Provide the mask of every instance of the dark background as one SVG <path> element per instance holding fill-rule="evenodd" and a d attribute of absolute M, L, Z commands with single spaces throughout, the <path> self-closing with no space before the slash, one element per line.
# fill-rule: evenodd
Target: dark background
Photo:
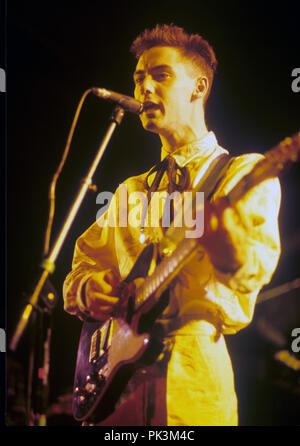
<path fill-rule="evenodd" d="M 300 67 L 298 10 L 297 2 L 260 2 L 240 5 L 240 2 L 156 1 L 73 2 L 11 2 L 6 8 L 6 39 L 4 63 L 7 75 L 6 168 L 7 181 L 6 238 L 7 245 L 6 296 L 8 343 L 38 276 L 48 214 L 48 191 L 51 180 L 61 158 L 76 108 L 83 92 L 92 86 L 103 87 L 129 95 L 133 94 L 132 73 L 136 63 L 129 51 L 130 45 L 139 32 L 158 23 L 175 23 L 190 32 L 201 33 L 214 47 L 219 63 L 214 85 L 207 107 L 207 122 L 210 129 L 214 130 L 221 145 L 229 149 L 233 155 L 250 152 L 264 152 L 299 129 L 300 113 L 300 93 L 294 93 L 291 88 L 293 68 Z M 299 373 L 274 359 L 274 354 L 284 348 L 291 353 L 292 329 L 300 326 L 300 290 L 296 289 L 257 306 L 252 324 L 240 333 L 227 339 L 235 371 L 241 425 L 300 425 L 300 388 Z M 98 207 L 95 193 L 89 192 L 73 225 L 56 264 L 56 269 L 51 278 L 59 297 L 53 316 L 50 371 L 49 424 L 72 425 L 73 421 L 68 410 L 64 410 L 71 392 L 81 322 L 63 311 L 62 288 L 63 280 L 70 269 L 75 239 L 94 221 Z M 88 169 L 107 126 L 113 106 L 90 95 L 84 105 L 66 164 L 58 183 L 52 244 L 57 235 L 81 181 Z M 113 138 L 94 177 L 100 191 L 114 191 L 118 184 L 129 176 L 144 172 L 160 158 L 160 144 L 156 136 L 144 132 L 136 116 L 127 114 L 121 126 Z M 297 163 L 282 179 L 282 203 L 280 215 L 282 254 L 276 273 L 266 289 L 290 282 L 299 276 L 300 249 L 299 168 Z M 29 325 L 15 353 L 7 353 L 8 411 L 10 424 L 21 424 L 28 363 L 28 355 L 32 333 Z M 53 409 L 58 402 L 61 414 Z"/>

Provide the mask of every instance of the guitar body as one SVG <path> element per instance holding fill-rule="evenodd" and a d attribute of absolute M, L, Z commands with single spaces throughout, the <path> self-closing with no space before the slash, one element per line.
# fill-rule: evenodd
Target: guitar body
<path fill-rule="evenodd" d="M 137 312 L 133 313 L 134 296 L 128 296 L 126 307 L 123 314 L 111 318 L 104 323 L 97 321 L 85 321 L 82 328 L 78 350 L 74 383 L 73 402 L 73 415 L 76 420 L 81 421 L 89 419 L 100 421 L 106 418 L 114 409 L 115 405 L 126 385 L 136 369 L 153 361 L 161 351 L 162 345 L 150 337 L 151 328 L 157 316 L 166 306 L 168 302 L 168 292 L 164 292 L 158 303 L 157 299 L 148 299 L 145 305 Z M 154 259 L 154 245 L 149 245 L 144 249 L 124 283 L 131 283 L 137 278 L 146 277 L 150 266 Z"/>

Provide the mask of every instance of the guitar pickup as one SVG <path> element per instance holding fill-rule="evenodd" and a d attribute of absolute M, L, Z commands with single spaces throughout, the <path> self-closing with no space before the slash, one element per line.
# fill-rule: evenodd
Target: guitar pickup
<path fill-rule="evenodd" d="M 110 347 L 113 333 L 113 319 L 109 319 L 104 325 L 96 330 L 93 334 L 91 338 L 89 361 L 91 363 L 97 362 L 99 358 L 101 358 L 108 349 Z"/>

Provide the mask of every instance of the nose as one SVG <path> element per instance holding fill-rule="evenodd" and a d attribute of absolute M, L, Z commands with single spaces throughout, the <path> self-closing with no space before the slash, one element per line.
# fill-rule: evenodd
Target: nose
<path fill-rule="evenodd" d="M 145 77 L 141 82 L 139 86 L 140 88 L 140 92 L 144 97 L 148 97 L 146 96 L 154 92 L 154 82 L 150 75 L 146 76 Z"/>

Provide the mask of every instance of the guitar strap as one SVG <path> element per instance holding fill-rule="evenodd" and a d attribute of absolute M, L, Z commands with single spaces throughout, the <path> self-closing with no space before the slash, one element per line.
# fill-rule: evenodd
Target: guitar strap
<path fill-rule="evenodd" d="M 199 191 L 204 192 L 205 201 L 206 200 L 210 201 L 213 195 L 220 183 L 224 176 L 224 175 L 234 158 L 227 154 L 222 154 L 215 158 L 212 162 L 198 185 L 196 186 L 195 191 Z"/>
<path fill-rule="evenodd" d="M 195 198 L 197 192 L 204 192 L 204 199 L 209 201 L 213 196 L 225 174 L 230 164 L 234 159 L 234 158 L 225 153 L 220 155 L 214 159 L 197 185 L 193 190 L 193 198 L 192 209 L 195 205 Z M 167 229 L 163 239 L 159 243 L 161 254 L 164 250 L 178 245 L 179 242 L 185 237 L 186 233 L 186 228 L 182 225 L 179 227 L 172 224 L 168 229 Z"/>

